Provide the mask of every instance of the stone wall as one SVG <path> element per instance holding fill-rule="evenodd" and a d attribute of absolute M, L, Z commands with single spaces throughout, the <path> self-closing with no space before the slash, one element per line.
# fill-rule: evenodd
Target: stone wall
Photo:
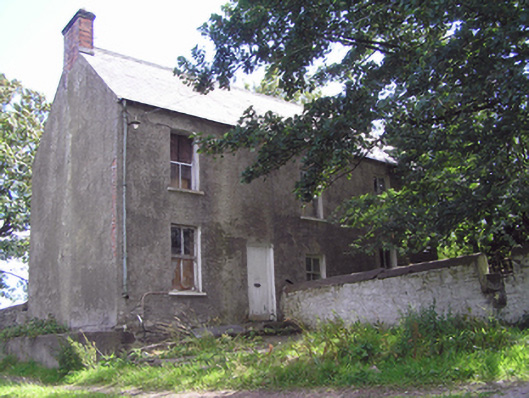
<path fill-rule="evenodd" d="M 132 334 L 127 332 L 88 332 L 84 333 L 80 332 L 65 334 L 59 334 L 41 335 L 33 338 L 25 337 L 19 337 L 11 339 L 2 343 L 2 349 L 0 352 L 0 358 L 9 355 L 15 356 L 19 361 L 35 361 L 44 366 L 50 368 L 56 368 L 59 366 L 58 357 L 61 350 L 67 342 L 68 337 L 75 341 L 85 344 L 89 343 L 94 344 L 97 348 L 98 352 L 105 355 L 125 350 L 134 342 L 134 338 Z"/>
<path fill-rule="evenodd" d="M 371 323 L 382 322 L 389 324 L 396 324 L 400 317 L 411 308 L 416 310 L 434 305 L 438 313 L 468 314 L 480 317 L 494 316 L 511 323 L 522 321 L 529 316 L 529 303 L 527 299 L 529 290 L 529 255 L 521 252 L 514 256 L 513 275 L 502 276 L 490 273 L 486 256 L 480 254 L 389 269 L 380 269 L 294 285 L 284 289 L 281 304 L 285 317 L 313 327 L 320 321 L 331 320 L 338 317 L 349 323 L 358 321 Z"/>
<path fill-rule="evenodd" d="M 28 303 L 26 301 L 25 303 L 5 308 L 0 310 L 0 329 L 6 328 L 6 327 L 25 323 L 28 319 L 27 311 L 28 307 Z"/>

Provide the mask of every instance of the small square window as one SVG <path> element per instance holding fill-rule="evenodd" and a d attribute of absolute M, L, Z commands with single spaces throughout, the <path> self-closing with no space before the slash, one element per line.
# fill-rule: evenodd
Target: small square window
<path fill-rule="evenodd" d="M 171 228 L 171 263 L 174 274 L 172 281 L 172 289 L 178 291 L 201 291 L 200 270 L 199 266 L 198 231 L 195 227 L 180 226 L 174 225 Z"/>
<path fill-rule="evenodd" d="M 323 256 L 313 255 L 307 255 L 305 259 L 305 264 L 306 280 L 308 281 L 321 279 L 326 277 L 325 272 L 325 264 Z"/>
<path fill-rule="evenodd" d="M 318 219 L 323 219 L 323 202 L 321 196 L 315 196 L 312 201 L 304 203 L 302 209 L 302 217 Z"/>
<path fill-rule="evenodd" d="M 380 267 L 389 269 L 397 266 L 397 253 L 395 249 L 389 250 L 379 249 L 378 254 Z"/>

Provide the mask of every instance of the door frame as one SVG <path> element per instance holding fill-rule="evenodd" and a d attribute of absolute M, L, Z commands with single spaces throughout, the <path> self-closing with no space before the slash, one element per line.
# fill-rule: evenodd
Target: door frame
<path fill-rule="evenodd" d="M 246 254 L 247 264 L 248 296 L 249 319 L 257 321 L 276 320 L 277 318 L 277 308 L 275 286 L 274 253 L 272 244 L 247 243 L 247 256 Z M 269 311 L 261 311 L 262 304 L 254 302 L 251 291 L 252 291 L 255 280 L 256 273 L 252 272 L 250 260 L 250 253 L 252 249 L 260 250 L 265 249 L 266 255 L 264 261 L 265 266 L 264 273 L 264 280 L 259 280 L 261 287 L 263 287 L 267 290 L 265 294 L 266 301 L 265 308 Z"/>

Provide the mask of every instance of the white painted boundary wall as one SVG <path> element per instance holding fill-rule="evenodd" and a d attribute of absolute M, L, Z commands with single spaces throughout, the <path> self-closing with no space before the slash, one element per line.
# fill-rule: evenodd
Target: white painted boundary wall
<path fill-rule="evenodd" d="M 283 313 L 286 318 L 295 320 L 311 327 L 315 327 L 319 321 L 332 320 L 338 317 L 349 323 L 358 321 L 371 323 L 380 322 L 387 324 L 394 324 L 411 308 L 416 310 L 434 305 L 438 313 L 468 314 L 479 317 L 493 316 L 512 323 L 525 319 L 529 316 L 529 256 L 527 252 L 514 257 L 514 273 L 501 279 L 498 275 L 488 274 L 488 263 L 486 257 L 481 254 L 407 266 L 388 270 L 375 270 L 357 274 L 334 277 L 323 280 L 304 283 L 287 287 L 283 293 L 281 303 Z"/>

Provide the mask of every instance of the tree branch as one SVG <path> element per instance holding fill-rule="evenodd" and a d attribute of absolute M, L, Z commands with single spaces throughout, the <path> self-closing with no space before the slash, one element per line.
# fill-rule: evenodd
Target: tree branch
<path fill-rule="evenodd" d="M 11 217 L 7 216 L 3 224 L 1 228 L 0 226 L 0 237 L 4 237 L 8 235 L 12 230 L 13 229 L 10 218 Z"/>
<path fill-rule="evenodd" d="M 356 45 L 361 45 L 367 48 L 386 54 L 390 54 L 392 49 L 398 49 L 401 47 L 397 45 L 385 42 L 368 40 L 363 40 L 358 38 L 341 36 L 337 38 L 335 37 L 332 38 L 333 41 L 337 41 L 344 45 L 349 45 L 347 46 Z"/>
<path fill-rule="evenodd" d="M 21 280 L 27 283 L 28 281 L 28 279 L 24 278 L 9 271 L 1 270 L 0 269 L 0 273 L 2 273 L 10 275 L 20 279 Z"/>

